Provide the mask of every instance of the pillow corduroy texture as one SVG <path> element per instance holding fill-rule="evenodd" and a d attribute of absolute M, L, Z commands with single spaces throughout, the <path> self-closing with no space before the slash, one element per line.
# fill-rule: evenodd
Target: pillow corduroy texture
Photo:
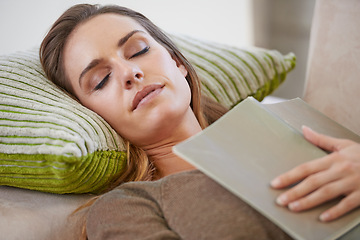
<path fill-rule="evenodd" d="M 270 94 L 286 79 L 287 75 L 295 66 L 296 62 L 296 56 L 292 53 L 283 56 L 279 51 L 253 47 L 241 48 L 201 40 L 179 35 L 171 35 L 172 40 L 174 41 L 184 55 L 193 65 L 202 83 L 202 92 L 228 108 L 232 108 L 238 103 L 247 97 L 252 96 L 259 101 Z"/>
<path fill-rule="evenodd" d="M 101 117 L 81 105 L 59 89 L 44 76 L 36 51 L 31 50 L 0 57 L 0 185 L 5 185 L 55 193 L 81 193 L 92 192 L 97 193 L 106 189 L 109 183 L 122 173 L 126 164 L 126 157 L 123 140 Z M 248 96 L 253 96 L 260 101 L 280 85 L 286 79 L 286 74 L 295 67 L 295 58 L 294 54 L 283 55 L 276 51 L 256 48 L 246 49 L 240 49 L 193 39 L 172 35 L 173 40 L 188 59 L 194 65 L 202 83 L 203 93 L 211 97 L 230 108 Z"/>
<path fill-rule="evenodd" d="M 114 176 L 123 170 L 125 156 L 120 150 L 124 149 L 122 140 L 110 126 L 96 114 L 86 108 L 65 94 L 51 82 L 45 78 L 35 50 L 0 58 L 0 184 L 51 192 L 62 193 L 75 192 L 79 193 L 86 192 L 100 192 Z"/>

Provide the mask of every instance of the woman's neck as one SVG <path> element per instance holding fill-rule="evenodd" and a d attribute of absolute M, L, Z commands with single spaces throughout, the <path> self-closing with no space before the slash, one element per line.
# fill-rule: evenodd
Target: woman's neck
<path fill-rule="evenodd" d="M 174 173 L 195 169 L 195 167 L 181 158 L 174 154 L 172 150 L 173 146 L 183 141 L 196 134 L 202 130 L 195 116 L 191 114 L 192 116 L 188 117 L 183 123 L 184 124 L 177 125 L 169 135 L 161 140 L 151 145 L 147 146 L 143 148 L 145 151 L 149 159 L 155 167 L 156 171 L 155 178 L 161 178 Z"/>
<path fill-rule="evenodd" d="M 170 145 L 163 146 L 160 148 L 154 149 L 154 151 L 150 151 L 151 153 L 147 151 L 149 159 L 155 167 L 155 174 L 154 179 L 158 179 L 172 174 L 189 170 L 191 170 L 195 169 L 195 167 L 173 153 L 172 148 L 175 144 L 168 144 Z"/>

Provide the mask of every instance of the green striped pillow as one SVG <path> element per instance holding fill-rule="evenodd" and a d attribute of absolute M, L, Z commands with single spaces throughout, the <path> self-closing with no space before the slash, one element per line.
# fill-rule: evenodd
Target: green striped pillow
<path fill-rule="evenodd" d="M 123 140 L 116 133 L 101 117 L 84 107 L 60 90 L 52 83 L 45 78 L 36 51 L 28 51 L 0 57 L 0 185 L 6 185 L 54 193 L 71 193 L 100 192 L 107 188 L 108 184 L 122 172 L 126 164 Z M 253 49 L 243 50 L 177 36 L 172 36 L 184 54 L 195 67 L 202 82 L 204 93 L 230 108 L 243 99 L 250 95 L 260 100 L 274 90 L 286 78 L 286 74 L 295 66 L 295 57 L 291 54 L 284 56 L 277 52 L 263 49 Z"/>
<path fill-rule="evenodd" d="M 245 48 L 238 48 L 221 44 L 210 42 L 179 35 L 171 35 L 172 39 L 181 50 L 184 55 L 192 64 L 196 70 L 202 83 L 202 93 L 211 97 L 225 106 L 231 108 L 248 96 L 252 96 L 260 101 L 265 97 L 270 94 L 286 79 L 287 73 L 291 71 L 295 66 L 296 58 L 294 54 L 290 53 L 284 56 L 279 51 L 253 47 Z"/>
<path fill-rule="evenodd" d="M 69 193 L 98 192 L 104 189 L 108 183 L 116 174 L 120 174 L 124 167 L 125 160 L 123 141 L 109 125 L 96 114 L 84 107 L 76 101 L 69 97 L 53 84 L 45 78 L 36 51 L 29 51 L 0 57 L 0 184 L 56 193 Z"/>

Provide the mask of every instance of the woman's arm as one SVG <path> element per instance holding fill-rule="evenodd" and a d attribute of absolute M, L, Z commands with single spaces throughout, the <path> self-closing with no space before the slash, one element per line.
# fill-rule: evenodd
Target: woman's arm
<path fill-rule="evenodd" d="M 301 181 L 299 184 L 282 194 L 277 199 L 278 205 L 286 206 L 291 210 L 296 212 L 312 208 L 329 200 L 342 196 L 345 196 L 338 204 L 322 213 L 320 216 L 320 221 L 331 221 L 360 206 L 360 144 L 349 140 L 334 138 L 317 133 L 307 127 L 303 127 L 303 134 L 308 141 L 332 153 L 324 157 L 303 164 L 275 178 L 271 183 L 272 187 L 279 189 Z"/>

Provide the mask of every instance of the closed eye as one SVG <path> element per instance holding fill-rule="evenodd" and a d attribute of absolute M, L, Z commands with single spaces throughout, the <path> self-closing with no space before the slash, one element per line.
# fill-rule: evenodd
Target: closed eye
<path fill-rule="evenodd" d="M 130 59 L 136 57 L 145 53 L 149 51 L 150 47 L 148 46 L 145 47 L 145 48 L 131 56 Z"/>
<path fill-rule="evenodd" d="M 95 86 L 94 91 L 102 89 L 108 81 L 110 77 L 111 73 L 110 71 L 110 73 L 106 75 L 102 81 L 101 81 Z"/>

